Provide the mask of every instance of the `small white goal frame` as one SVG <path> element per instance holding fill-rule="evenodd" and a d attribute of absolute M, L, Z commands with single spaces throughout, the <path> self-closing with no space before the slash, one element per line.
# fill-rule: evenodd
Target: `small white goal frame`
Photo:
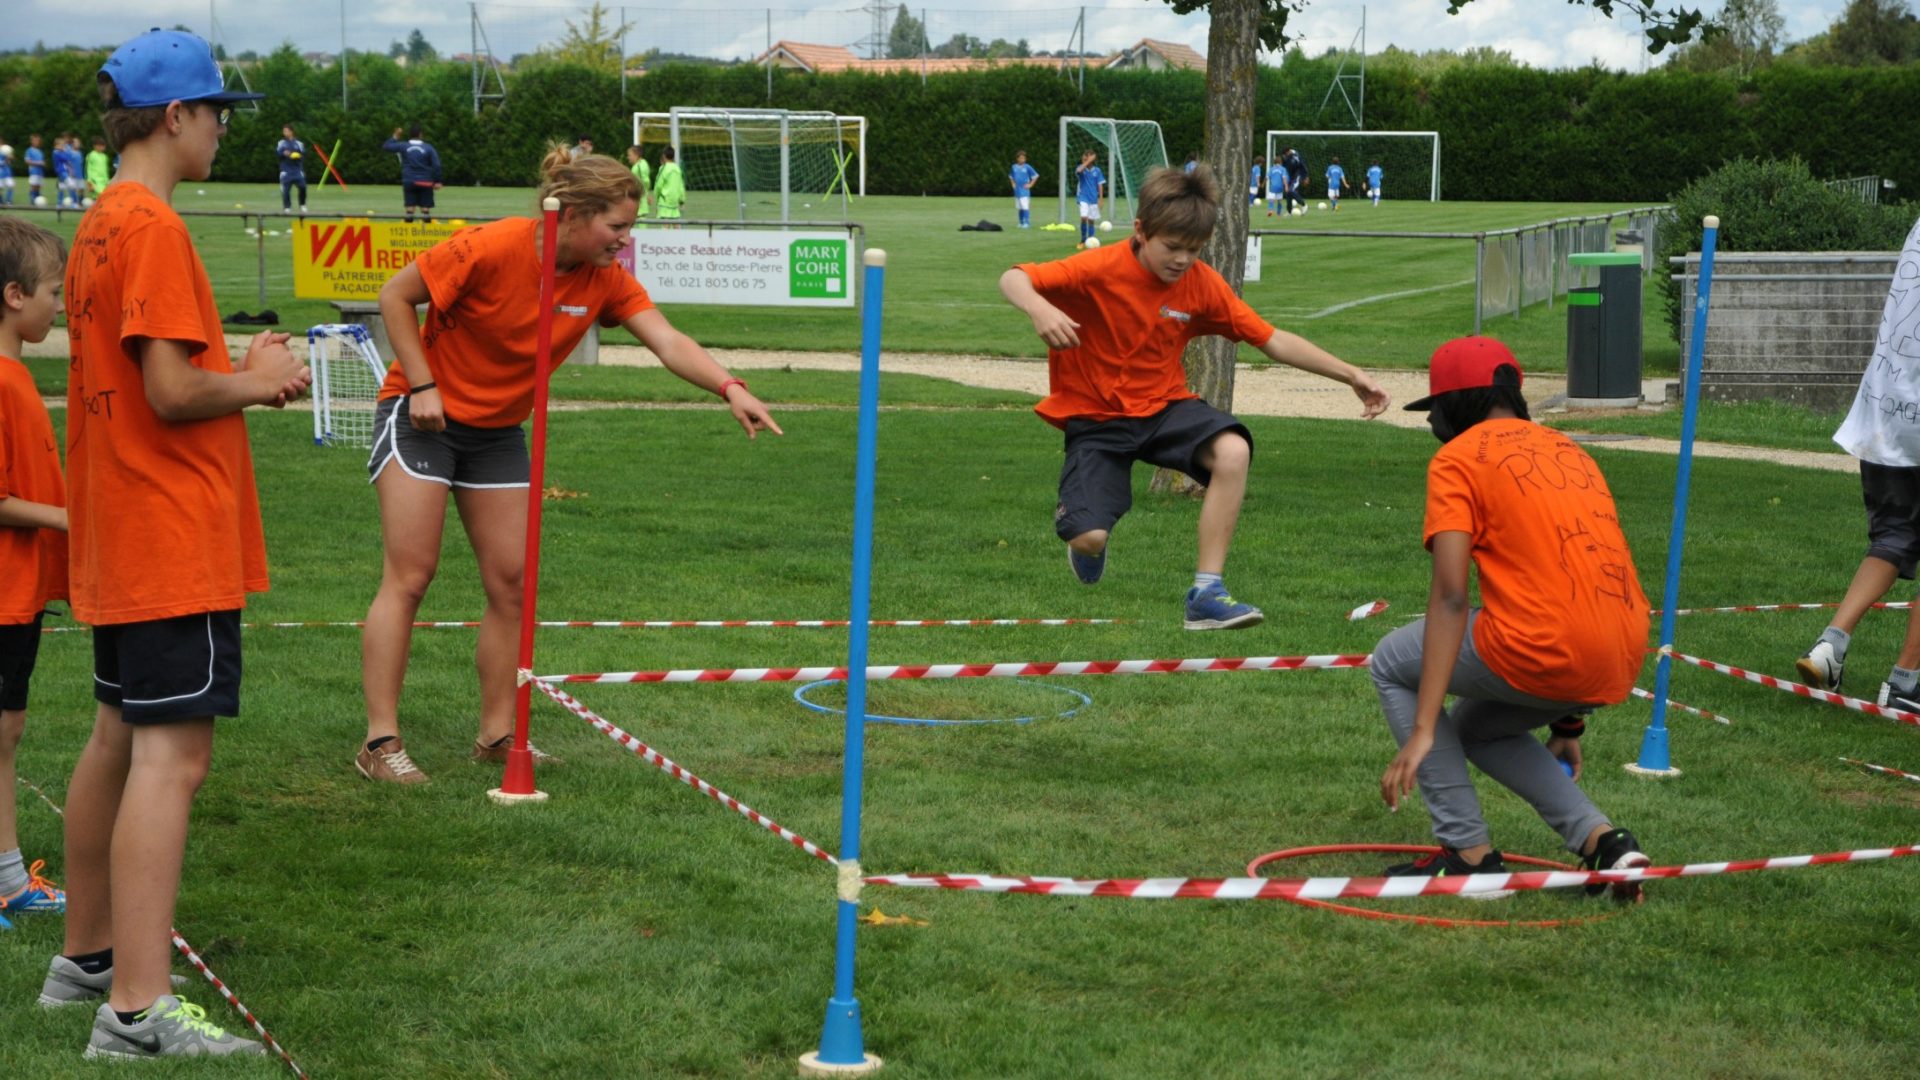
<path fill-rule="evenodd" d="M 1058 146 L 1059 221 L 1063 224 L 1078 220 L 1078 213 L 1071 213 L 1077 202 L 1073 180 L 1076 162 L 1068 161 L 1069 137 L 1073 124 L 1106 125 L 1111 133 L 1112 141 L 1107 163 L 1107 194 L 1102 220 L 1114 220 L 1119 180 L 1123 175 L 1126 162 L 1119 144 L 1118 125 L 1150 125 L 1159 144 L 1161 162 L 1168 164 L 1163 130 L 1157 121 L 1125 118 L 1062 115 L 1059 119 Z M 1138 191 L 1129 193 L 1130 200 L 1138 200 Z M 1120 224 L 1130 225 L 1130 219 Z"/>
<path fill-rule="evenodd" d="M 679 124 L 682 119 L 726 120 L 737 118 L 781 119 L 783 127 L 781 142 L 784 160 L 787 141 L 784 129 L 786 122 L 795 119 L 819 121 L 830 120 L 854 129 L 857 133 L 858 176 L 856 197 L 866 197 L 868 117 L 838 114 L 828 111 L 800 111 L 775 109 L 675 106 L 668 112 L 633 112 L 632 117 L 632 145 L 642 145 L 642 126 L 649 120 L 666 123 L 669 127 L 669 144 L 674 148 L 676 157 L 684 157 L 680 143 Z M 783 193 L 783 220 L 789 217 Z M 786 170 L 783 159 L 783 178 Z"/>

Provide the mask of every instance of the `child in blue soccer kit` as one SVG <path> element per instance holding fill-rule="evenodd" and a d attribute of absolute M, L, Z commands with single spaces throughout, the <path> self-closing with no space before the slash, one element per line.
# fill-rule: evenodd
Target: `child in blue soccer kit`
<path fill-rule="evenodd" d="M 1366 179 L 1367 193 L 1373 205 L 1377 207 L 1381 198 L 1381 186 L 1383 175 L 1383 171 L 1379 163 L 1375 160 L 1366 171 Z"/>
<path fill-rule="evenodd" d="M 1332 211 L 1338 211 L 1340 195 L 1347 184 L 1343 169 L 1339 163 L 1339 158 L 1333 157 L 1326 171 L 1326 178 L 1328 197 Z"/>
<path fill-rule="evenodd" d="M 1076 196 L 1080 218 L 1080 247 L 1087 247 L 1087 241 L 1093 238 L 1101 217 L 1101 205 L 1107 178 L 1097 164 L 1097 153 L 1088 149 L 1083 155 L 1081 163 L 1076 167 L 1077 185 Z"/>
<path fill-rule="evenodd" d="M 1031 190 L 1038 176 L 1037 171 L 1028 163 L 1026 152 L 1022 150 L 1017 152 L 1009 176 L 1018 215 L 1018 228 L 1030 228 L 1030 202 Z"/>

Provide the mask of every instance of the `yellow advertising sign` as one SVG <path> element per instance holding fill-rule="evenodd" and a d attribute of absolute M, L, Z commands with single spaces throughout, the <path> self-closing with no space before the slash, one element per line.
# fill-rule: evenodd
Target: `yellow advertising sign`
<path fill-rule="evenodd" d="M 292 233 L 295 296 L 314 299 L 375 301 L 384 282 L 427 250 L 450 236 L 465 224 L 437 223 L 377 222 L 349 219 L 340 222 L 296 221 Z"/>

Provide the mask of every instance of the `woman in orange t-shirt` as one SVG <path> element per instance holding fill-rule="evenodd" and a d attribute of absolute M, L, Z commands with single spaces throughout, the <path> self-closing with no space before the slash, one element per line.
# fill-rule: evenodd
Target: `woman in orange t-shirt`
<path fill-rule="evenodd" d="M 397 358 L 382 389 L 369 468 L 380 503 L 385 568 L 363 635 L 363 681 L 368 713 L 367 737 L 355 764 L 370 780 L 425 783 L 399 737 L 398 710 L 415 614 L 436 570 L 449 492 L 456 504 L 476 557 L 487 599 L 475 658 L 481 686 L 479 729 L 472 759 L 503 763 L 512 729 L 530 467 L 523 430 L 533 405 L 542 225 L 515 217 L 460 231 L 387 281 L 379 302 Z M 640 194 L 635 176 L 611 158 L 591 155 L 573 159 L 558 147 L 543 161 L 540 197 L 560 200 L 552 356 L 565 358 L 595 323 L 625 326 L 677 376 L 720 396 L 750 439 L 762 430 L 782 433 L 764 405 L 655 308 L 643 287 L 614 262 L 637 216 Z M 414 310 L 429 304 L 424 332 Z"/>
<path fill-rule="evenodd" d="M 1505 345 L 1489 337 L 1467 337 L 1444 344 L 1431 359 L 1430 395 L 1405 407 L 1429 413 L 1429 424 L 1444 444 L 1428 467 L 1424 535 L 1434 566 L 1426 617 L 1385 636 L 1372 655 L 1370 670 L 1386 718 L 1401 748 L 1381 780 L 1382 797 L 1392 809 L 1418 783 L 1441 851 L 1386 870 L 1389 875 L 1447 876 L 1506 872 L 1502 854 L 1492 846 L 1467 767 L 1469 761 L 1530 804 L 1590 869 L 1625 869 L 1650 865 L 1632 834 L 1611 824 L 1577 785 L 1585 717 L 1599 706 L 1618 703 L 1629 695 L 1644 657 L 1649 611 L 1604 477 L 1590 455 L 1562 434 L 1529 421 L 1518 363 Z M 1477 568 L 1483 607 L 1468 608 L 1469 565 Z M 1620 899 L 1638 898 L 1638 885 L 1615 885 Z M 1544 744 L 1532 732 L 1551 728 Z"/>

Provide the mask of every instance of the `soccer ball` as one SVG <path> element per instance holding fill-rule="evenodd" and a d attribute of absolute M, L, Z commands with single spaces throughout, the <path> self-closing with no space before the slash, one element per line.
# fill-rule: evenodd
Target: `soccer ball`
<path fill-rule="evenodd" d="M 89 208 L 94 205 L 95 201 L 92 197 L 83 198 L 82 207 Z"/>
<path fill-rule="evenodd" d="M 1113 226 L 1111 220 L 1102 220 L 1098 226 L 1098 230 L 1103 233 L 1112 231 Z"/>
<path fill-rule="evenodd" d="M 1321 201 L 1317 203 L 1317 208 L 1323 210 L 1328 209 L 1329 205 L 1326 201 Z"/>
<path fill-rule="evenodd" d="M 1304 205 L 1293 208 L 1292 213 L 1293 216 L 1304 216 L 1306 212 Z"/>
<path fill-rule="evenodd" d="M 39 196 L 35 196 L 33 200 L 33 204 L 38 207 L 44 207 L 48 205 L 48 199 L 43 195 Z"/>
<path fill-rule="evenodd" d="M 290 152 L 289 157 L 290 160 L 300 160 L 302 155 L 297 151 Z"/>
<path fill-rule="evenodd" d="M 1089 237 L 1085 242 L 1085 246 L 1089 249 L 1099 248 L 1101 241 L 1096 237 Z"/>

